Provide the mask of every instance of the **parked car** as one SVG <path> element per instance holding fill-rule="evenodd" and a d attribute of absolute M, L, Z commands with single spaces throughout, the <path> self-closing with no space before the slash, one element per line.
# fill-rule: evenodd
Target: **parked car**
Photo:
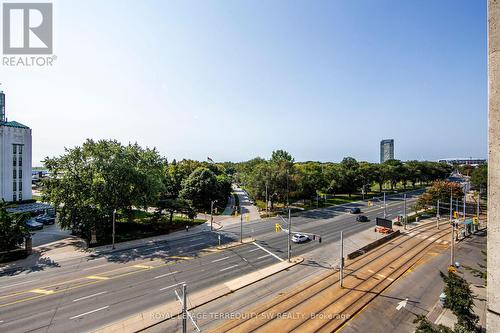
<path fill-rule="evenodd" d="M 354 208 L 350 208 L 349 212 L 352 214 L 357 214 L 361 213 L 361 212 L 360 208 L 356 207 L 352 207 Z"/>
<path fill-rule="evenodd" d="M 34 219 L 30 219 L 26 221 L 25 222 L 26 227 L 30 230 L 39 230 L 43 229 L 43 224 L 39 222 L 38 222 Z"/>
<path fill-rule="evenodd" d="M 54 216 L 43 214 L 44 215 L 40 215 L 35 218 L 36 221 L 42 223 L 46 225 L 53 224 L 55 223 L 55 216 Z"/>
<path fill-rule="evenodd" d="M 367 216 L 363 215 L 359 215 L 356 217 L 356 221 L 361 222 L 368 222 L 369 220 Z"/>
<path fill-rule="evenodd" d="M 301 234 L 294 234 L 292 238 L 292 242 L 297 243 L 301 243 L 309 241 L 309 236 Z"/>

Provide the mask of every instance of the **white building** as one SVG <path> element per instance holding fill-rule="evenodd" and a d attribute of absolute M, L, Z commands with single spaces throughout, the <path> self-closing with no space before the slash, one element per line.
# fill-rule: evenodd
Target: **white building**
<path fill-rule="evenodd" d="M 25 200 L 32 198 L 31 173 L 32 175 L 32 142 L 31 129 L 24 125 L 14 121 L 7 121 L 5 114 L 5 94 L 0 90 L 0 193 L 0 197 L 7 202 Z"/>

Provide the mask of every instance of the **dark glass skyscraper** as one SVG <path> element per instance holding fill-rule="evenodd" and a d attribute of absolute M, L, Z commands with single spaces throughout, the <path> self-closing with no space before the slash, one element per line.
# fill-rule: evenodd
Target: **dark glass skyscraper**
<path fill-rule="evenodd" d="M 385 139 L 380 142 L 380 163 L 384 163 L 386 161 L 390 159 L 394 159 L 394 140 L 392 139 Z"/>

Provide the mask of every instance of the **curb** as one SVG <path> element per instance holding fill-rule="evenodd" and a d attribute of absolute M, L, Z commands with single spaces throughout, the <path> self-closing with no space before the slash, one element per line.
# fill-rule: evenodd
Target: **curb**
<path fill-rule="evenodd" d="M 223 250 L 232 248 L 244 245 L 251 243 L 252 243 L 256 240 L 252 237 L 250 237 L 242 240 L 242 242 L 237 242 L 239 241 L 229 243 L 225 245 L 217 246 L 216 248 L 219 250 Z"/>
<path fill-rule="evenodd" d="M 294 257 L 291 263 L 285 261 L 266 267 L 245 275 L 203 290 L 196 292 L 189 296 L 189 305 L 188 310 L 192 310 L 255 283 L 301 263 L 304 259 L 300 257 Z M 122 320 L 110 324 L 92 331 L 93 333 L 138 332 L 152 327 L 182 314 L 179 302 L 170 302 L 151 308 Z"/>

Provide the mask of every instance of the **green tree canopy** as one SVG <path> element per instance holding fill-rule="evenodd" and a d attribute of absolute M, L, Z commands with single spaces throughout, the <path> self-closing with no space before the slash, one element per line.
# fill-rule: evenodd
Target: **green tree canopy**
<path fill-rule="evenodd" d="M 136 144 L 131 144 L 124 146 L 114 140 L 87 140 L 82 146 L 66 150 L 65 154 L 58 157 L 46 158 L 44 164 L 53 177 L 44 180 L 43 195 L 44 199 L 59 208 L 59 222 L 61 227 L 72 230 L 84 238 L 89 239 L 91 230 L 95 230 L 99 235 L 109 230 L 111 222 L 111 216 L 114 209 L 121 210 L 129 214 L 133 207 L 145 207 L 155 204 L 164 188 L 163 178 L 164 162 L 155 149 L 144 149 Z"/>
<path fill-rule="evenodd" d="M 6 207 L 6 203 L 2 200 L 0 203 L 0 251 L 6 251 L 11 250 L 22 243 L 26 235 L 28 235 L 28 231 L 24 224 L 25 217 L 21 215 L 14 216 L 13 214 L 7 212 Z"/>

